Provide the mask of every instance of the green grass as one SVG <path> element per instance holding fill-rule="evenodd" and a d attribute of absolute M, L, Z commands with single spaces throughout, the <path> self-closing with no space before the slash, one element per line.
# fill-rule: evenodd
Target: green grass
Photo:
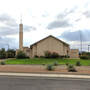
<path fill-rule="evenodd" d="M 81 65 L 86 66 L 90 66 L 90 60 L 86 60 L 76 59 L 51 59 L 39 58 L 36 58 L 32 59 L 9 59 L 5 61 L 7 65 L 8 64 L 52 64 L 57 61 L 59 65 L 60 64 L 63 65 L 67 63 L 75 65 L 77 61 L 80 61 Z"/>

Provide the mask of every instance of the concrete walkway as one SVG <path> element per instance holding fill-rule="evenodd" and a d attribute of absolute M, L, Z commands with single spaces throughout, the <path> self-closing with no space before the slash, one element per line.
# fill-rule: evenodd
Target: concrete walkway
<path fill-rule="evenodd" d="M 53 78 L 51 77 L 56 78 L 77 78 L 90 79 L 90 75 L 73 75 L 59 74 L 40 74 L 26 73 L 0 73 L 0 76 L 17 76 L 24 77 L 22 76 L 33 77 L 50 77 Z"/>

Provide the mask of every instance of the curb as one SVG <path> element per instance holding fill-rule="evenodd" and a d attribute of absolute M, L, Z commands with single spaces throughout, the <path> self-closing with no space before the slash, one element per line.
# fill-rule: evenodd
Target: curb
<path fill-rule="evenodd" d="M 90 75 L 72 75 L 58 74 L 40 74 L 26 73 L 0 73 L 0 76 L 16 76 L 25 77 L 23 76 L 28 77 L 43 77 L 56 78 L 79 78 L 86 79 L 90 79 Z"/>

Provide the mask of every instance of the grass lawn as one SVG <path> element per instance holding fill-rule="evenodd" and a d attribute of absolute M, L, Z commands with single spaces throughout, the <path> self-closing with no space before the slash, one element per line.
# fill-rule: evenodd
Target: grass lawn
<path fill-rule="evenodd" d="M 90 66 L 90 60 L 86 60 L 76 59 L 51 59 L 39 58 L 35 58 L 33 59 L 9 59 L 5 61 L 7 65 L 8 64 L 52 64 L 57 61 L 59 65 L 60 64 L 64 64 L 63 65 L 67 63 L 72 64 L 74 64 L 75 65 L 77 61 L 80 61 L 81 65 L 86 66 Z"/>

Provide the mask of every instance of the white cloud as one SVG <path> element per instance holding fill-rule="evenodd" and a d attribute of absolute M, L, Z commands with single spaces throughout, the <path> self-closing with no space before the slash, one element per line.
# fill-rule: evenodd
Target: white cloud
<path fill-rule="evenodd" d="M 7 24 L 9 24 L 11 28 L 11 24 L 13 25 L 14 20 L 18 26 L 19 22 L 20 24 L 20 15 L 22 14 L 23 21 L 24 27 L 27 26 L 31 26 L 36 29 L 35 31 L 25 32 L 24 35 L 24 45 L 30 46 L 28 45 L 30 44 L 41 39 L 46 36 L 51 34 L 57 37 L 61 35 L 64 31 L 71 31 L 86 30 L 86 29 L 90 30 L 90 24 L 89 26 L 90 20 L 89 14 L 90 10 L 90 0 L 0 0 L 0 16 L 5 13 L 14 19 L 10 23 L 8 20 Z M 54 29 L 48 30 L 50 29 L 46 29 L 47 26 L 54 21 L 59 21 L 60 23 L 64 25 L 64 22 L 62 23 L 58 20 L 61 20 L 61 18 L 64 18 L 63 20 L 72 24 L 70 27 L 65 27 L 67 28 L 61 27 L 57 27 L 59 28 L 54 27 L 54 25 L 53 24 Z M 16 34 L 14 35 L 11 34 L 7 36 L 9 37 L 13 37 L 17 40 L 15 41 L 18 42 L 18 33 L 14 33 Z M 3 27 L 6 28 L 6 21 L 3 25 L 3 22 L 0 22 L 0 28 Z M 7 29 L 5 33 L 9 33 L 11 32 L 7 32 Z M 59 15 L 62 15 L 62 17 L 61 16 L 58 18 Z M 2 33 L 3 31 L 1 29 L 0 30 Z M 14 28 L 13 30 L 17 30 L 13 27 Z M 27 29 L 26 27 L 25 31 Z M 14 32 L 16 31 L 12 31 Z M 30 29 L 31 31 L 31 28 Z"/>

